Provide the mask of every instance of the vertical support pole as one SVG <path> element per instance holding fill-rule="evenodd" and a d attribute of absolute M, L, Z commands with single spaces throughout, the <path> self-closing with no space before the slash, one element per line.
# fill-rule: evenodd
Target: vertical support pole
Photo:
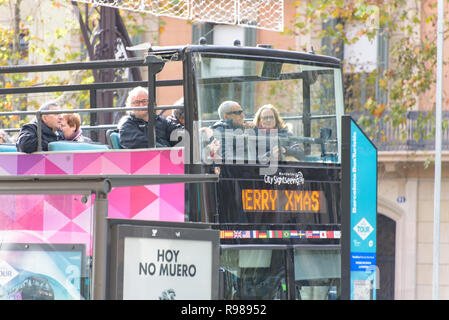
<path fill-rule="evenodd" d="M 304 136 L 307 137 L 311 137 L 311 127 L 310 112 L 311 108 L 310 103 L 310 85 L 309 81 L 303 81 L 303 94 L 304 98 L 303 117 L 303 128 Z M 309 156 L 311 151 L 311 147 L 310 143 L 305 143 L 304 146 L 304 154 Z"/>
<path fill-rule="evenodd" d="M 40 111 L 37 111 L 36 115 L 37 123 L 37 138 L 38 142 L 37 151 L 40 152 L 42 151 L 42 115 Z"/>
<path fill-rule="evenodd" d="M 150 63 L 148 66 L 148 107 L 147 105 L 148 111 L 148 147 L 151 148 L 155 147 L 155 112 L 154 107 L 156 103 L 156 87 L 155 74 L 152 69 L 152 65 Z"/>
<path fill-rule="evenodd" d="M 350 178 L 351 165 L 350 152 L 350 137 L 351 133 L 350 128 L 350 117 L 346 116 L 342 116 L 341 121 L 341 132 L 342 130 L 341 138 L 342 143 L 341 146 L 341 168 L 341 237 L 340 241 L 341 245 L 341 300 L 350 300 L 350 278 L 351 274 L 350 269 L 350 247 L 351 243 L 350 236 L 351 229 L 350 202 L 351 183 Z"/>
<path fill-rule="evenodd" d="M 108 202 L 107 195 L 103 193 L 97 193 L 94 202 L 93 243 L 93 255 L 92 290 L 93 291 L 91 295 L 94 300 L 106 300 L 106 290 L 107 258 L 107 221 L 106 221 L 108 210 Z"/>
<path fill-rule="evenodd" d="M 97 107 L 97 93 L 96 89 L 91 89 L 90 91 L 89 89 L 90 107 L 92 109 L 96 109 Z M 96 112 L 92 112 L 91 114 L 90 112 L 90 125 L 92 126 L 96 126 L 97 124 L 97 119 L 98 117 Z M 99 137 L 98 132 L 94 130 L 90 130 L 90 138 L 94 141 L 99 141 Z"/>
<path fill-rule="evenodd" d="M 435 166 L 434 189 L 434 217 L 433 240 L 433 278 L 432 282 L 433 292 L 433 300 L 439 300 L 439 282 L 440 240 L 440 204 L 441 182 L 441 165 L 442 131 L 442 99 L 443 77 L 443 55 L 444 33 L 444 0 L 438 0 L 437 38 L 437 64 L 436 87 L 436 103 L 435 146 Z"/>
<path fill-rule="evenodd" d="M 119 9 L 109 7 L 101 6 L 100 11 L 100 27 L 102 31 L 100 34 L 100 43 L 95 53 L 96 59 L 115 59 L 116 30 L 115 11 Z M 102 90 L 97 93 L 99 98 L 98 105 L 103 108 L 112 108 L 114 103 L 113 92 L 110 90 Z M 99 73 L 99 78 L 100 82 L 110 82 L 114 81 L 114 69 L 110 68 L 102 69 Z M 102 113 L 97 114 L 98 124 L 109 124 L 113 122 L 112 113 Z M 98 134 L 98 142 L 106 142 L 106 137 L 105 133 L 102 129 Z"/>
<path fill-rule="evenodd" d="M 295 279 L 294 260 L 294 255 L 295 249 L 293 248 L 285 250 L 285 257 L 286 275 L 286 284 L 287 288 L 286 297 L 287 300 L 295 300 L 299 298 L 300 297 L 296 297 Z"/>

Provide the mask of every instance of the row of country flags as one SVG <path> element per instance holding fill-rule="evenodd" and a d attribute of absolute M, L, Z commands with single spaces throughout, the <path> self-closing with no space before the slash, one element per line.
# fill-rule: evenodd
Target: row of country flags
<path fill-rule="evenodd" d="M 304 239 L 340 239 L 341 235 L 341 231 L 337 230 L 331 231 L 317 231 L 289 230 L 262 230 L 264 231 L 256 230 L 220 230 L 220 239 L 276 239 L 274 238 L 283 239 L 291 238 Z"/>

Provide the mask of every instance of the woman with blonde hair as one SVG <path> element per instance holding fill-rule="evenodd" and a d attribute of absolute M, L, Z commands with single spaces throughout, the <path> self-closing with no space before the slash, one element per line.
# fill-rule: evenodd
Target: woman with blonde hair
<path fill-rule="evenodd" d="M 259 108 L 255 115 L 253 120 L 258 136 L 266 135 L 268 143 L 270 141 L 269 136 L 272 130 L 277 130 L 278 140 L 278 147 L 274 146 L 273 149 L 268 151 L 278 155 L 280 160 L 295 161 L 301 160 L 304 156 L 304 152 L 299 145 L 291 143 L 289 137 L 291 134 L 288 125 L 284 122 L 276 108 L 270 104 L 266 104 Z M 269 148 L 269 143 L 266 144 Z"/>
<path fill-rule="evenodd" d="M 65 139 L 69 141 L 84 142 L 92 142 L 91 139 L 82 135 L 81 124 L 81 120 L 79 114 L 74 113 L 63 114 L 61 122 L 61 130 L 63 131 Z"/>
<path fill-rule="evenodd" d="M 279 129 L 277 130 L 283 129 L 288 130 L 288 128 L 281 117 L 278 111 L 274 106 L 270 104 L 266 104 L 259 108 L 254 117 L 253 123 L 258 127 L 262 129 Z"/>

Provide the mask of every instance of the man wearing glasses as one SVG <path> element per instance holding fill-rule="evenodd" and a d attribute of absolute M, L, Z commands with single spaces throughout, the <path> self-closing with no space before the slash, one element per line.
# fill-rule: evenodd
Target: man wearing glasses
<path fill-rule="evenodd" d="M 148 148 L 148 111 L 146 110 L 134 110 L 120 120 L 118 125 L 120 137 L 119 139 L 120 145 L 124 148 L 132 149 L 141 148 Z M 177 141 L 170 142 L 170 134 L 177 129 L 182 129 L 182 126 L 173 124 L 161 116 L 157 115 L 155 118 L 156 147 L 170 147 L 177 143 Z M 129 92 L 125 107 L 148 107 L 148 89 L 141 87 L 137 87 Z"/>
<path fill-rule="evenodd" d="M 220 104 L 218 111 L 220 120 L 210 127 L 214 131 L 213 136 L 221 143 L 221 153 L 220 155 L 222 159 L 230 159 L 245 158 L 245 146 L 237 141 L 236 137 L 242 137 L 245 129 L 251 128 L 254 126 L 248 123 L 244 123 L 244 113 L 241 106 L 236 101 L 225 101 Z M 233 154 L 230 154 L 231 149 Z"/>

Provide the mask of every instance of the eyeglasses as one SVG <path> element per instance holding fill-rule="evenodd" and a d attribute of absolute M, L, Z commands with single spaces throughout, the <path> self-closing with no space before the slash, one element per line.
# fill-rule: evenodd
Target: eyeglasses
<path fill-rule="evenodd" d="M 276 118 L 272 115 L 268 115 L 270 116 L 262 116 L 260 117 L 262 121 L 263 120 L 273 120 Z"/>
<path fill-rule="evenodd" d="M 142 100 L 135 100 L 130 103 L 133 105 L 147 105 L 148 103 L 148 99 L 144 99 Z"/>
<path fill-rule="evenodd" d="M 227 112 L 227 114 L 241 115 L 243 112 L 243 110 L 237 110 L 235 111 Z"/>

